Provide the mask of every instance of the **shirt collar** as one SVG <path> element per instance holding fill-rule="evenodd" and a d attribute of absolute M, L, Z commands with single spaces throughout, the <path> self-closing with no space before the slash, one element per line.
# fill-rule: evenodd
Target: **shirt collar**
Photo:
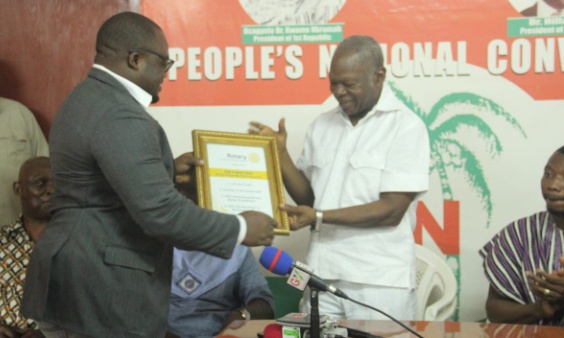
<path fill-rule="evenodd" d="M 134 83 L 127 79 L 113 72 L 107 68 L 103 66 L 98 64 L 94 64 L 93 67 L 94 68 L 101 70 L 107 73 L 114 78 L 121 84 L 125 87 L 128 92 L 132 95 L 134 99 L 140 103 L 143 107 L 148 108 L 152 100 L 152 96 L 140 87 Z"/>

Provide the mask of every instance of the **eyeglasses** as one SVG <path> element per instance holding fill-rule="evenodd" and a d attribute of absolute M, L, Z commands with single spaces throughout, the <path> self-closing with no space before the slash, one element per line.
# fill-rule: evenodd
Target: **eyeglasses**
<path fill-rule="evenodd" d="M 175 62 L 174 60 L 170 59 L 166 56 L 164 56 L 159 53 L 149 50 L 139 48 L 141 49 L 137 49 L 140 51 L 152 54 L 160 58 L 164 63 L 164 68 L 165 72 L 167 72 Z"/>

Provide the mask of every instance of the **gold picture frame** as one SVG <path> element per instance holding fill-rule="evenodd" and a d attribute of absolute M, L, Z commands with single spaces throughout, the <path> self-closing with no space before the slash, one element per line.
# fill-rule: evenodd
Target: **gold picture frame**
<path fill-rule="evenodd" d="M 194 155 L 205 161 L 204 166 L 196 166 L 196 172 L 198 203 L 201 207 L 221 212 L 236 214 L 246 210 L 260 211 L 274 218 L 281 227 L 275 229 L 275 235 L 289 235 L 290 231 L 287 213 L 282 211 L 278 205 L 285 203 L 285 193 L 281 173 L 277 147 L 274 137 L 235 133 L 201 130 L 192 130 Z"/>

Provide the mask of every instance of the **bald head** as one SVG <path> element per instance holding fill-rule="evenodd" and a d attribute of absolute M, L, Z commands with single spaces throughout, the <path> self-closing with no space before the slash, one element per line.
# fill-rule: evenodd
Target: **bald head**
<path fill-rule="evenodd" d="M 32 175 L 37 172 L 45 169 L 50 170 L 50 162 L 48 157 L 40 156 L 41 157 L 36 157 L 29 159 L 22 164 L 20 168 L 19 175 L 19 181 L 25 181 L 27 177 Z"/>
<path fill-rule="evenodd" d="M 146 48 L 155 42 L 157 31 L 162 31 L 156 23 L 144 16 L 133 12 L 122 12 L 111 17 L 103 23 L 98 32 L 96 40 L 96 63 L 105 64 L 109 61 L 116 59 L 117 56 L 122 55 L 135 50 Z"/>
<path fill-rule="evenodd" d="M 377 70 L 383 67 L 383 55 L 382 50 L 378 42 L 372 37 L 364 35 L 353 35 L 343 40 L 338 46 L 335 52 L 334 58 L 338 58 L 345 55 L 356 55 L 360 57 L 372 67 Z"/>

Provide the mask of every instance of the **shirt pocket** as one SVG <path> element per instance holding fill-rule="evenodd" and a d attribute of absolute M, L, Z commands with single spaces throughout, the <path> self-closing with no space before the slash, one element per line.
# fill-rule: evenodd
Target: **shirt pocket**
<path fill-rule="evenodd" d="M 312 158 L 310 168 L 315 169 L 322 169 L 328 165 L 330 161 L 330 158 L 335 155 L 332 155 L 331 153 L 323 151 L 317 151 Z"/>
<path fill-rule="evenodd" d="M 343 197 L 349 200 L 349 204 L 354 205 L 364 203 L 368 203 L 379 199 L 381 181 L 386 164 L 385 157 L 378 154 L 362 151 L 357 151 L 349 158 L 350 172 L 345 173 L 347 184 L 344 185 L 345 193 Z"/>

